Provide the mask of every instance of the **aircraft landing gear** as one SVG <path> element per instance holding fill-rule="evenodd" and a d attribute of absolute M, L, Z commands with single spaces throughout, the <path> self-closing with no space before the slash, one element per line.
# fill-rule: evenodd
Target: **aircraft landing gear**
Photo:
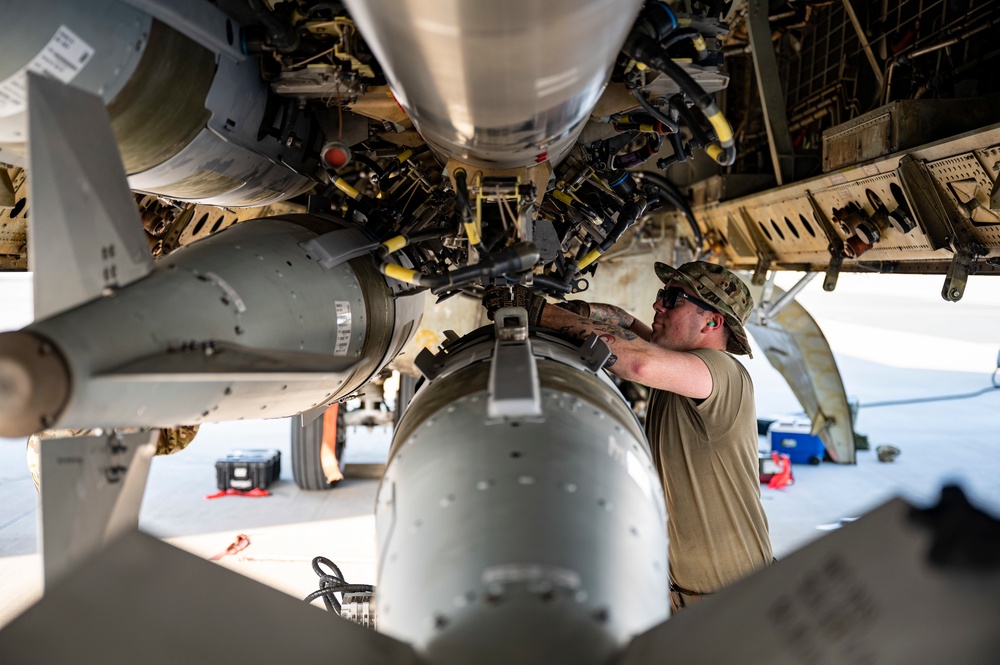
<path fill-rule="evenodd" d="M 343 458 L 346 445 L 346 428 L 344 416 L 346 410 L 342 404 L 334 403 L 318 418 L 302 427 L 301 418 L 293 418 L 291 428 L 291 455 L 294 483 L 303 490 L 324 490 L 332 488 L 336 483 L 343 479 Z"/>

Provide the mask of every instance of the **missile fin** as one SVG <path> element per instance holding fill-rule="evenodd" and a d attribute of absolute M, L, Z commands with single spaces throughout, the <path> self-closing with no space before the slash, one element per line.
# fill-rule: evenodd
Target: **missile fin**
<path fill-rule="evenodd" d="M 350 371 L 357 362 L 352 359 L 330 355 L 302 352 L 259 349 L 223 342 L 209 342 L 199 345 L 195 344 L 134 360 L 99 374 L 95 377 L 100 380 L 147 382 L 242 381 L 313 381 L 336 378 Z"/>
<path fill-rule="evenodd" d="M 32 210 L 29 219 L 29 268 L 35 273 L 34 306 L 36 320 L 70 309 L 146 276 L 152 268 L 153 262 L 121 161 L 112 129 L 102 101 L 98 97 L 36 74 L 28 73 L 30 183 Z"/>
<path fill-rule="evenodd" d="M 124 533 L 138 528 L 140 507 L 151 460 L 155 453 L 159 430 L 127 434 L 109 433 L 89 436 L 43 439 L 39 442 L 41 478 L 40 488 L 42 557 L 46 588 L 71 575 L 76 567 L 101 550 L 104 546 Z"/>

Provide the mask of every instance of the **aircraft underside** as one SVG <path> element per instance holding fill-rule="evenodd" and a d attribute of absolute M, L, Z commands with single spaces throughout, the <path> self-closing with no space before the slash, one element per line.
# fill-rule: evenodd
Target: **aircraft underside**
<path fill-rule="evenodd" d="M 905 0 L 896 3 L 589 0 L 585 2 L 287 1 L 56 0 L 5 11 L 0 44 L 0 269 L 34 272 L 35 323 L 0 336 L 0 437 L 25 436 L 45 430 L 90 431 L 79 475 L 98 472 L 106 445 L 118 471 L 148 463 L 158 430 L 247 418 L 299 416 L 303 426 L 385 378 L 391 368 L 423 377 L 411 410 L 401 414 L 378 508 L 389 630 L 398 641 L 345 637 L 370 662 L 593 662 L 652 663 L 647 653 L 682 637 L 665 619 L 663 553 L 662 499 L 635 416 L 603 370 L 608 350 L 596 337 L 581 345 L 529 327 L 520 308 L 487 329 L 478 299 L 488 286 L 520 283 L 552 299 L 609 300 L 643 318 L 660 286 L 650 264 L 703 258 L 743 272 L 757 295 L 751 327 L 768 358 L 785 375 L 833 462 L 855 462 L 852 416 L 831 350 L 810 315 L 773 283 L 776 271 L 821 272 L 828 291 L 842 272 L 941 274 L 943 299 L 960 302 L 968 280 L 1000 273 L 1000 81 L 994 66 L 1000 7 L 988 1 Z M 101 508 L 83 518 L 93 528 L 46 557 L 46 576 L 53 582 L 135 523 L 141 481 L 96 491 Z M 514 434 L 538 439 L 538 475 L 511 472 L 496 489 L 484 479 L 464 521 L 430 521 L 435 538 L 416 538 L 423 507 L 456 500 L 434 478 L 465 478 L 522 453 L 503 448 Z M 462 596 L 462 586 L 484 586 L 456 609 L 434 613 L 412 569 L 391 559 L 403 540 L 427 570 L 453 567 L 437 593 Z M 980 591 L 960 587 L 962 569 L 927 570 L 917 561 L 909 569 L 972 601 L 973 617 L 996 609 Z M 546 520 L 511 520 L 504 507 L 541 505 L 577 515 L 576 529 L 552 532 Z M 491 630 L 521 632 L 527 642 L 570 635 L 562 646 L 528 652 L 478 639 Z M 922 546 L 940 534 L 913 535 L 899 503 L 872 521 Z M 856 575 L 834 552 L 803 559 L 801 574 Z M 633 606 L 608 612 L 619 590 L 600 576 L 609 567 L 629 572 Z M 49 511 L 50 543 L 79 518 L 55 497 Z M 60 478 L 58 449 L 74 441 L 60 438 L 42 443 L 41 468 Z M 498 458 L 433 448 L 478 437 Z M 468 541 L 486 543 L 471 560 L 447 558 Z M 611 505 L 629 506 L 632 531 L 607 535 L 622 526 Z M 966 655 L 986 659 L 994 643 L 969 639 Z M 554 468 L 592 483 L 555 482 Z M 157 547 L 134 539 L 125 547 L 152 552 Z M 892 642 L 884 657 L 915 650 Z M 381 417 L 370 396 L 364 417 Z"/>

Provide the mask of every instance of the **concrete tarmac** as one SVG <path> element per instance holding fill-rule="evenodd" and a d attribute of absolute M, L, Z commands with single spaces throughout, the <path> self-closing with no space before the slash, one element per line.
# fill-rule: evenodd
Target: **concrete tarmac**
<path fill-rule="evenodd" d="M 833 347 L 850 399 L 860 403 L 856 429 L 870 437 L 873 451 L 859 452 L 857 465 L 794 466 L 795 484 L 781 490 L 761 489 L 776 557 L 780 558 L 898 494 L 916 503 L 933 502 L 944 483 L 959 482 L 976 502 L 1000 517 L 1000 390 L 990 390 L 974 397 L 952 398 L 990 388 L 1000 346 L 1000 291 L 989 277 L 972 278 L 962 303 L 944 303 L 939 297 L 941 277 L 842 276 L 836 292 L 824 293 L 816 279 L 798 298 L 820 324 Z M 187 451 L 154 459 L 140 517 L 140 528 L 207 559 L 222 552 L 242 533 L 251 543 L 238 554 L 222 557 L 218 563 L 300 598 L 319 588 L 309 562 L 320 554 L 339 564 L 349 582 L 376 583 L 376 559 L 373 508 L 378 480 L 347 479 L 329 492 L 301 492 L 292 481 L 289 453 L 289 420 L 207 424 Z M 24 461 L 25 440 L 0 439 L 0 626 L 6 624 L 41 596 L 41 567 L 37 541 L 37 496 Z M 281 479 L 264 498 L 204 498 L 215 491 L 215 461 L 239 448 L 278 448 L 283 456 Z M 785 383 L 756 348 L 755 359 L 746 361 L 755 383 L 759 418 L 773 418 L 800 410 Z M 30 321 L 30 284 L 23 274 L 0 276 L 0 329 L 15 329 Z M 369 432 L 363 428 L 349 431 L 347 463 L 383 463 L 391 432 L 380 427 Z M 893 463 L 879 463 L 873 448 L 885 444 L 895 445 L 902 453 Z M 864 406 L 877 402 L 926 399 L 935 397 L 950 398 L 889 406 Z M 793 275 L 778 281 L 786 286 L 795 280 Z"/>

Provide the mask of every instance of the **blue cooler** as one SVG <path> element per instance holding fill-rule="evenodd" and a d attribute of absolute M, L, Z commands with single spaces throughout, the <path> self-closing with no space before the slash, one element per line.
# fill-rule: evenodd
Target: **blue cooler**
<path fill-rule="evenodd" d="M 777 420 L 768 427 L 768 437 L 770 441 L 772 452 L 777 452 L 788 455 L 792 464 L 820 464 L 824 458 L 825 448 L 821 439 L 817 436 L 810 434 L 811 424 L 809 420 Z"/>

